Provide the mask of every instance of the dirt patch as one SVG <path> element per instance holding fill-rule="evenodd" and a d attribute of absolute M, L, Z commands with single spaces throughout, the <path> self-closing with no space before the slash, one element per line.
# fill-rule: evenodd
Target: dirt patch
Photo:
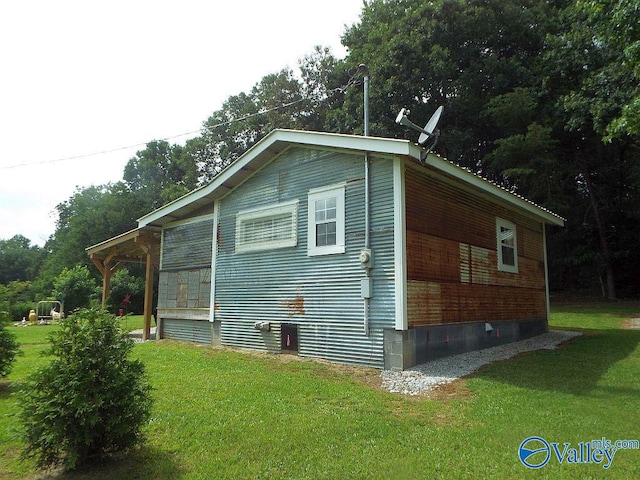
<path fill-rule="evenodd" d="M 449 383 L 439 385 L 425 394 L 425 396 L 433 400 L 444 401 L 467 400 L 473 396 L 473 392 L 468 388 L 464 379 L 459 379 Z"/>
<path fill-rule="evenodd" d="M 621 327 L 624 329 L 640 329 L 640 318 L 633 318 L 631 319 L 625 320 L 621 323 Z"/>

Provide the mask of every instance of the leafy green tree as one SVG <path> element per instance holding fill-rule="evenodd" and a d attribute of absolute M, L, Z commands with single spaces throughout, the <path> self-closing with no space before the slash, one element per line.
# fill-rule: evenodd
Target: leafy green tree
<path fill-rule="evenodd" d="M 91 275 L 87 267 L 82 265 L 78 265 L 70 269 L 65 268 L 56 279 L 54 283 L 54 294 L 63 304 L 66 312 L 71 312 L 78 308 L 84 308 L 89 307 L 93 296 L 95 295 L 97 284 L 95 280 Z"/>
<path fill-rule="evenodd" d="M 43 258 L 43 251 L 36 245 L 31 245 L 31 241 L 27 238 L 21 235 L 17 235 L 8 240 L 0 240 L 0 284 L 6 284 L 12 281 L 28 281 L 34 279 L 41 265 Z"/>
<path fill-rule="evenodd" d="M 301 94 L 306 100 L 301 106 L 301 128 L 307 130 L 324 131 L 337 131 L 326 122 L 328 114 L 342 105 L 344 95 L 342 88 L 348 82 L 343 66 L 343 62 L 338 60 L 332 53 L 329 47 L 318 46 L 314 47 L 313 51 L 299 60 L 298 64 L 300 72 Z"/>
<path fill-rule="evenodd" d="M 205 182 L 211 179 L 272 130 L 276 128 L 304 128 L 304 119 L 308 114 L 300 82 L 295 78 L 291 70 L 285 69 L 277 73 L 265 76 L 259 83 L 255 84 L 250 93 L 242 93 L 229 97 L 220 110 L 213 113 L 204 123 L 202 137 L 205 147 L 202 151 L 201 163 Z"/>
<path fill-rule="evenodd" d="M 603 119 L 601 125 L 606 133 L 605 139 L 622 138 L 627 136 L 640 137 L 640 10 L 636 2 L 613 0 L 581 0 L 576 3 L 577 12 L 585 14 L 585 22 L 595 44 L 613 55 L 613 61 L 608 62 L 600 71 L 596 72 L 596 78 L 590 80 L 592 97 L 600 103 L 611 104 L 606 110 L 612 113 L 611 118 Z M 592 104 L 591 109 L 602 110 L 599 106 Z M 599 116 L 595 110 L 594 116 Z"/>
<path fill-rule="evenodd" d="M 149 419 L 152 402 L 149 385 L 142 362 L 128 358 L 133 346 L 132 340 L 120 329 L 117 317 L 98 310 L 81 310 L 61 323 L 60 330 L 50 334 L 51 346 L 46 353 L 55 356 L 51 362 L 30 376 L 20 392 L 21 420 L 26 447 L 24 457 L 34 458 L 39 468 L 46 468 L 62 464 L 66 469 L 73 469 L 101 460 L 110 455 L 130 449 L 143 441 L 143 427 Z"/>
<path fill-rule="evenodd" d="M 190 155 L 190 151 L 179 145 L 171 145 L 165 141 L 152 141 L 147 144 L 145 149 L 137 152 L 135 157 L 131 158 L 124 169 L 123 179 L 130 191 L 135 192 L 142 200 L 147 212 L 155 209 L 183 195 L 196 187 L 199 174 L 196 160 Z"/>
<path fill-rule="evenodd" d="M 86 248 L 137 227 L 136 220 L 150 210 L 141 197 L 132 191 L 121 181 L 114 184 L 87 187 L 78 190 L 66 201 L 59 204 L 56 208 L 58 216 L 55 233 L 44 247 L 47 255 L 35 288 L 44 295 L 50 294 L 55 278 L 66 268 L 72 268 L 77 265 L 84 265 L 91 268 L 97 278 L 98 274 L 86 253 Z"/>
<path fill-rule="evenodd" d="M 611 299 L 617 298 L 617 278 L 631 275 L 627 268 L 640 260 L 632 239 L 640 232 L 636 226 L 640 219 L 637 204 L 639 186 L 636 165 L 640 158 L 640 150 L 632 135 L 633 128 L 626 120 L 640 91 L 634 69 L 629 67 L 629 51 L 621 44 L 617 33 L 611 33 L 610 29 L 618 31 L 595 5 L 608 6 L 615 19 L 626 8 L 612 2 L 577 2 L 568 6 L 562 11 L 563 21 L 556 35 L 548 37 L 548 45 L 543 57 L 546 86 L 554 120 L 562 129 L 556 128 L 555 134 L 563 147 L 563 160 L 572 168 L 579 187 L 577 199 L 582 201 L 592 222 L 592 233 L 596 238 L 598 268 L 606 286 L 606 295 Z M 634 7 L 636 23 L 627 28 L 621 25 L 625 39 L 637 44 L 640 40 L 637 24 L 640 19 L 640 12 Z"/>
<path fill-rule="evenodd" d="M 142 313 L 144 306 L 144 299 L 145 283 L 144 272 L 140 275 L 134 275 L 126 268 L 121 268 L 115 272 L 111 279 L 111 287 L 108 302 L 113 311 L 117 311 L 124 299 L 129 295 L 128 313 Z"/>
<path fill-rule="evenodd" d="M 8 319 L 7 313 L 0 311 L 0 378 L 4 378 L 10 373 L 16 356 L 20 352 L 19 348 L 19 344 L 16 340 L 14 335 L 5 328 L 5 325 Z"/>
<path fill-rule="evenodd" d="M 576 272 L 563 278 L 589 276 L 596 285 L 600 279 L 609 298 L 616 298 L 616 279 L 632 279 L 632 266 L 640 261 L 632 240 L 638 233 L 638 143 L 634 136 L 634 106 L 638 96 L 638 9 L 627 2 L 608 0 L 579 1 L 565 0 L 521 0 L 507 3 L 497 0 L 442 0 L 433 2 L 372 0 L 364 6 L 360 22 L 346 31 L 343 41 L 350 51 L 346 63 L 352 70 L 360 63 L 367 63 L 371 77 L 371 129 L 374 134 L 405 137 L 409 134 L 393 122 L 400 107 L 410 107 L 414 120 L 426 119 L 439 103 L 446 106 L 440 126 L 442 132 L 437 151 L 457 163 L 494 180 L 507 188 L 555 210 L 568 219 L 563 239 L 571 238 L 570 249 L 549 256 L 562 259 L 554 268 Z M 328 113 L 328 124 L 347 132 L 358 132 L 362 94 L 359 88 L 348 90 L 341 108 Z M 549 239 L 552 246 L 566 245 Z"/>
<path fill-rule="evenodd" d="M 495 147 L 495 141 L 503 135 L 490 121 L 486 113 L 490 100 L 535 82 L 534 75 L 539 56 L 545 44 L 547 34 L 554 31 L 557 23 L 556 3 L 539 0 L 508 2 L 497 0 L 444 0 L 429 2 L 414 0 L 385 1 L 373 0 L 363 8 L 360 23 L 349 28 L 342 39 L 349 50 L 348 64 L 353 68 L 360 63 L 367 64 L 371 77 L 370 102 L 372 135 L 407 137 L 406 129 L 395 124 L 394 120 L 401 107 L 409 107 L 414 121 L 426 121 L 438 105 L 446 106 L 441 122 L 441 135 L 437 151 L 456 163 L 484 173 L 483 159 Z M 362 100 L 361 89 L 351 89 L 345 93 L 345 108 L 351 112 L 342 126 L 344 131 L 357 131 L 362 117 L 359 110 Z"/>
<path fill-rule="evenodd" d="M 5 285 L 0 284 L 0 312 L 5 312 L 14 321 L 19 321 L 23 318 L 28 316 L 30 310 L 35 308 L 36 304 L 32 283 L 28 282 L 12 281 Z"/>

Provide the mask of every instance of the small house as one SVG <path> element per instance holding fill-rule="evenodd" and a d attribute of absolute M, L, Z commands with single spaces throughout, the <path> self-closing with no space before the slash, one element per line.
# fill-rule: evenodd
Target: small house
<path fill-rule="evenodd" d="M 561 217 L 460 167 L 405 140 L 275 129 L 206 185 L 139 219 L 138 229 L 87 250 L 102 271 L 110 270 L 108 264 L 142 237 L 149 260 L 159 267 L 157 313 L 158 337 L 319 358 L 342 363 L 401 370 L 434 358 L 524 339 L 548 331 L 549 301 L 545 236 L 547 226 L 563 226 Z"/>

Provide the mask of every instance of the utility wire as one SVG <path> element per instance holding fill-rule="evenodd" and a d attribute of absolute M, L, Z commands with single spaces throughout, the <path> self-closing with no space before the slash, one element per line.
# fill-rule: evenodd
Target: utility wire
<path fill-rule="evenodd" d="M 288 107 L 310 99 L 304 98 L 303 98 L 265 110 L 250 114 L 213 125 L 209 125 L 205 126 L 200 129 L 171 136 L 159 139 L 156 141 L 167 141 L 182 137 L 201 133 L 204 129 L 208 130 L 242 121 Z M 145 142 L 92 153 L 34 162 L 27 162 L 6 166 L 0 166 L 0 169 L 10 169 L 22 167 L 56 163 L 91 157 L 141 147 L 146 145 L 150 142 Z"/>

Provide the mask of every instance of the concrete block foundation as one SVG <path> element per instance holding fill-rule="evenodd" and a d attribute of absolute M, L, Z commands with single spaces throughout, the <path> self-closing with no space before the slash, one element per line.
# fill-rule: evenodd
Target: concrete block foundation
<path fill-rule="evenodd" d="M 402 331 L 391 329 L 384 329 L 384 355 L 385 369 L 400 371 L 431 360 L 457 354 L 491 347 L 525 339 L 548 331 L 548 323 L 546 318 L 523 321 L 477 322 L 421 326 Z"/>

